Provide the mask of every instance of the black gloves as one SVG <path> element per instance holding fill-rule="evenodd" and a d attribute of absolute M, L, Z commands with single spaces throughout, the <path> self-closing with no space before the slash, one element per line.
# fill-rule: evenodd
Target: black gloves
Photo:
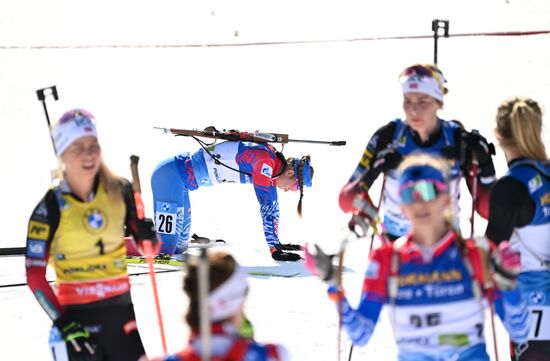
<path fill-rule="evenodd" d="M 299 261 L 302 259 L 300 255 L 295 253 L 289 252 L 285 252 L 290 250 L 293 251 L 301 250 L 301 247 L 299 245 L 287 244 L 283 244 L 279 243 L 275 245 L 274 249 L 271 254 L 273 259 L 279 261 L 290 261 L 294 262 Z"/>
<path fill-rule="evenodd" d="M 141 241 L 145 240 L 149 240 L 155 243 L 157 238 L 155 225 L 154 224 L 153 220 L 149 218 L 145 218 L 141 220 L 138 220 L 138 229 L 137 240 Z"/>
<path fill-rule="evenodd" d="M 495 155 L 495 148 L 493 144 L 488 142 L 477 130 L 472 130 L 472 132 L 462 132 L 461 137 L 462 149 L 464 149 L 465 172 L 471 166 L 472 156 L 475 156 L 478 162 L 481 177 L 485 178 L 487 177 L 495 177 L 495 171 L 491 155 Z"/>
<path fill-rule="evenodd" d="M 393 144 L 390 144 L 388 147 L 378 152 L 371 166 L 373 170 L 380 172 L 385 173 L 390 170 L 397 168 L 399 164 L 402 160 L 402 156 L 397 150 Z"/>
<path fill-rule="evenodd" d="M 101 350 L 88 330 L 84 329 L 79 323 L 69 317 L 62 315 L 54 321 L 54 324 L 60 332 L 66 344 L 68 356 L 71 361 L 100 361 L 103 359 Z"/>
<path fill-rule="evenodd" d="M 280 250 L 287 251 L 301 251 L 302 249 L 303 248 L 299 245 L 293 244 L 285 244 L 279 243 L 279 245 L 277 246 Z"/>
<path fill-rule="evenodd" d="M 137 235 L 136 241 L 139 252 L 143 255 L 148 255 L 144 248 L 143 241 L 150 241 L 152 246 L 152 251 L 154 255 L 159 253 L 161 246 L 161 242 L 157 235 L 155 226 L 152 219 L 148 218 L 145 218 L 137 221 Z"/>

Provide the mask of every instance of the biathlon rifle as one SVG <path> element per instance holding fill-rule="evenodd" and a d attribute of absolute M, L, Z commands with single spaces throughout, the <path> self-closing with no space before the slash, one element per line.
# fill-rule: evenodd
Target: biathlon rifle
<path fill-rule="evenodd" d="M 321 144 L 327 144 L 333 146 L 341 146 L 346 145 L 346 141 L 330 141 L 308 140 L 290 139 L 288 134 L 273 133 L 269 133 L 257 131 L 253 132 L 243 132 L 236 130 L 228 130 L 218 131 L 214 126 L 210 126 L 202 130 L 192 130 L 169 128 L 155 127 L 155 129 L 160 129 L 166 133 L 170 133 L 176 136 L 182 136 L 199 137 L 225 140 L 230 141 L 244 141 L 258 143 L 284 143 L 295 142 Z"/>

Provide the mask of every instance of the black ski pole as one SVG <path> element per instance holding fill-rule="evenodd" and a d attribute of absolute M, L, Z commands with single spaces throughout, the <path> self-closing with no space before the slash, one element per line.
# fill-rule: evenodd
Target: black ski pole
<path fill-rule="evenodd" d="M 48 126 L 48 129 L 54 150 L 57 154 L 55 144 L 52 133 L 51 132 L 51 124 L 47 108 L 46 101 L 46 96 L 51 95 L 52 95 L 55 101 L 59 100 L 58 99 L 58 95 L 57 90 L 55 85 L 50 87 L 39 89 L 36 91 L 38 99 L 38 100 L 42 102 Z"/>

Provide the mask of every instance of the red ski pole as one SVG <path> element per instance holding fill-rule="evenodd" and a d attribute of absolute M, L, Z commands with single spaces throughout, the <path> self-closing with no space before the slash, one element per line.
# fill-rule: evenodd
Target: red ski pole
<path fill-rule="evenodd" d="M 143 240 L 143 247 L 149 268 L 149 273 L 151 280 L 155 304 L 157 317 L 161 336 L 161 340 L 164 353 L 167 353 L 166 339 L 163 324 L 156 280 L 154 268 L 154 254 L 151 240 Z M 131 164 L 131 169 L 133 181 L 133 189 L 138 219 L 142 220 L 145 216 L 144 205 L 141 196 L 141 191 L 138 167 L 139 157 L 134 155 L 130 156 Z"/>

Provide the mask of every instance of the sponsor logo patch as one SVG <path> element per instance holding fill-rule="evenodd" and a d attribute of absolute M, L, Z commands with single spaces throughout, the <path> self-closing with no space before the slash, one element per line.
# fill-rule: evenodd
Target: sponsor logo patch
<path fill-rule="evenodd" d="M 28 238 L 30 238 L 42 240 L 47 240 L 50 232 L 50 228 L 49 224 L 32 220 L 29 223 L 28 234 Z"/>
<path fill-rule="evenodd" d="M 272 176 L 273 171 L 272 167 L 267 164 L 264 163 L 262 166 L 261 170 L 261 174 L 267 177 L 271 178 Z"/>
<path fill-rule="evenodd" d="M 27 258 L 25 262 L 26 266 L 29 267 L 46 267 L 47 265 L 47 261 L 42 259 L 33 259 Z"/>
<path fill-rule="evenodd" d="M 549 203 L 550 203 L 550 192 L 548 192 L 542 196 L 540 200 L 541 202 L 541 206 L 543 206 Z"/>
<path fill-rule="evenodd" d="M 45 256 L 46 246 L 46 242 L 42 240 L 29 239 L 27 243 L 27 256 L 33 258 L 44 258 Z"/>
<path fill-rule="evenodd" d="M 34 215 L 38 216 L 44 219 L 47 219 L 48 214 L 47 207 L 45 203 L 46 202 L 41 202 L 36 209 L 34 213 Z"/>
<path fill-rule="evenodd" d="M 82 220 L 85 228 L 89 233 L 95 234 L 99 233 L 105 229 L 107 222 L 106 218 L 102 212 L 102 211 L 96 208 L 90 208 L 85 212 Z"/>
<path fill-rule="evenodd" d="M 530 193 L 534 193 L 537 190 L 542 187 L 543 183 L 540 174 L 537 174 L 537 175 L 530 180 L 529 179 L 528 185 Z"/>

